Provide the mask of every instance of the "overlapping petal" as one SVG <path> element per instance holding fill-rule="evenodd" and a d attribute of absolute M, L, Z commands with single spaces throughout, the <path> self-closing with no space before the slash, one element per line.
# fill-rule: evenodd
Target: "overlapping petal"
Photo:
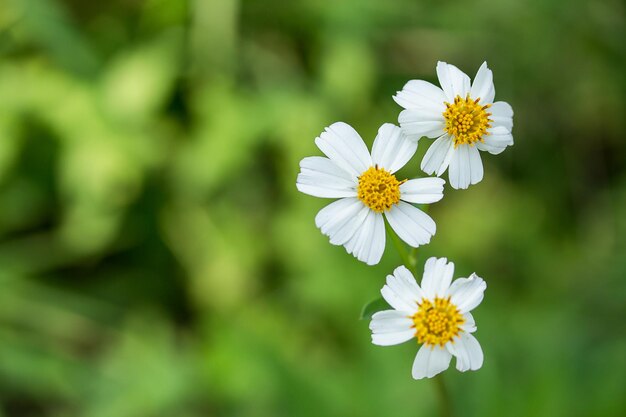
<path fill-rule="evenodd" d="M 473 273 L 469 278 L 459 278 L 451 285 L 448 291 L 448 294 L 451 298 L 451 302 L 456 305 L 459 310 L 463 313 L 470 311 L 480 304 L 484 296 L 484 292 L 486 288 L 486 284 L 484 280 Z"/>
<path fill-rule="evenodd" d="M 442 89 L 428 82 L 421 80 L 410 80 L 393 98 L 399 105 L 406 109 L 416 109 L 422 112 L 438 114 L 440 115 L 444 112 L 445 108 L 444 102 L 446 101 L 446 97 Z"/>
<path fill-rule="evenodd" d="M 447 258 L 439 258 L 431 257 L 425 262 L 424 273 L 421 286 L 423 290 L 425 297 L 429 299 L 433 299 L 437 296 L 442 298 L 446 295 L 454 274 L 454 263 L 447 261 Z"/>
<path fill-rule="evenodd" d="M 325 235 L 329 236 L 331 244 L 338 245 L 342 245 L 351 240 L 364 223 L 369 211 L 361 202 L 358 198 L 344 198 L 329 204 L 319 211 L 315 218 L 315 224 L 321 231 Z"/>
<path fill-rule="evenodd" d="M 348 252 L 353 255 L 359 260 L 369 265 L 374 265 L 378 263 L 382 257 L 385 246 L 385 229 L 383 216 L 379 213 L 376 213 L 364 206 L 366 212 L 365 219 L 351 239 L 345 243 L 345 247 Z"/>
<path fill-rule="evenodd" d="M 493 75 L 491 70 L 487 66 L 487 62 L 484 62 L 479 69 L 475 77 L 470 90 L 470 96 L 475 99 L 480 99 L 479 104 L 488 104 L 492 103 L 495 96 L 495 88 L 493 82 Z"/>
<path fill-rule="evenodd" d="M 372 149 L 372 160 L 373 164 L 384 168 L 389 172 L 394 173 L 405 165 L 413 156 L 417 149 L 417 142 L 408 140 L 403 136 L 402 129 L 392 124 L 386 123 L 379 128 L 378 134 L 374 141 Z"/>
<path fill-rule="evenodd" d="M 386 213 L 386 217 L 391 227 L 401 239 L 411 246 L 416 247 L 429 243 L 431 237 L 436 233 L 436 225 L 432 218 L 419 209 L 405 202 L 401 201 L 395 205 Z"/>
<path fill-rule="evenodd" d="M 452 343 L 448 343 L 446 346 L 450 353 L 456 357 L 456 367 L 459 371 L 464 372 L 470 370 L 476 370 L 482 367 L 484 359 L 483 351 L 479 343 L 475 337 L 468 333 L 463 333 Z"/>
<path fill-rule="evenodd" d="M 470 312 L 466 312 L 463 316 L 465 321 L 461 327 L 462 327 L 463 331 L 470 333 L 472 333 L 477 330 L 476 324 L 473 316 Z"/>
<path fill-rule="evenodd" d="M 453 102 L 456 96 L 460 96 L 464 99 L 470 91 L 471 86 L 470 79 L 467 75 L 454 65 L 448 64 L 441 61 L 437 63 L 436 71 L 441 86 L 449 103 Z"/>
<path fill-rule="evenodd" d="M 357 197 L 356 188 L 357 184 L 348 172 L 340 168 L 328 158 L 314 156 L 305 158 L 300 163 L 301 172 L 298 175 L 296 184 L 299 191 L 317 197 L 328 198 Z"/>
<path fill-rule="evenodd" d="M 383 297 L 394 309 L 412 314 L 416 311 L 418 302 L 423 298 L 423 294 L 422 290 L 415 280 L 411 272 L 404 266 L 400 266 L 394 270 L 393 274 L 387 276 L 386 282 L 381 291 Z"/>
<path fill-rule="evenodd" d="M 445 134 L 435 140 L 429 148 L 423 158 L 421 164 L 421 169 L 425 172 L 430 175 L 434 174 L 438 176 L 442 175 L 448 167 L 454 152 L 454 143 L 452 139 L 449 135 Z"/>
<path fill-rule="evenodd" d="M 452 187 L 456 189 L 467 189 L 469 185 L 476 184 L 482 180 L 483 176 L 483 164 L 477 147 L 470 145 L 459 145 L 455 150 L 450 161 L 449 170 L 449 180 Z"/>
<path fill-rule="evenodd" d="M 365 144 L 359 134 L 352 127 L 345 123 L 341 122 L 336 122 L 328 127 L 315 141 L 319 149 L 339 167 L 351 174 L 352 178 L 356 178 L 369 167 L 372 165 L 371 157 Z"/>
<path fill-rule="evenodd" d="M 446 348 L 442 348 L 438 346 L 432 347 L 422 345 L 415 358 L 412 369 L 412 375 L 414 379 L 431 378 L 442 372 L 448 368 L 452 355 Z"/>
<path fill-rule="evenodd" d="M 512 107 L 508 103 L 501 101 L 499 101 L 492 104 L 488 110 L 491 114 L 490 119 L 493 121 L 492 126 L 495 127 L 504 127 L 510 132 L 513 126 L 513 115 L 514 115 Z"/>
<path fill-rule="evenodd" d="M 427 204 L 437 202 L 443 198 L 443 188 L 446 181 L 440 178 L 431 177 L 427 178 L 423 178 L 408 180 L 400 186 L 401 196 L 402 201 L 419 204 Z"/>
<path fill-rule="evenodd" d="M 477 143 L 476 146 L 479 150 L 488 152 L 492 154 L 496 155 L 500 153 L 509 146 L 513 145 L 513 139 L 512 135 L 505 127 L 501 126 L 497 126 L 489 130 L 489 134 L 483 137 L 485 143 Z"/>
<path fill-rule="evenodd" d="M 374 314 L 370 323 L 370 329 L 372 332 L 372 343 L 377 345 L 386 346 L 402 343 L 414 337 L 415 330 L 412 328 L 413 324 L 410 314 L 402 311 L 392 310 L 385 310 Z"/>
<path fill-rule="evenodd" d="M 409 109 L 401 111 L 399 118 L 399 122 L 406 135 L 416 141 L 423 136 L 434 138 L 440 136 L 445 126 L 445 122 L 442 113 L 438 114 L 431 114 L 415 109 Z"/>

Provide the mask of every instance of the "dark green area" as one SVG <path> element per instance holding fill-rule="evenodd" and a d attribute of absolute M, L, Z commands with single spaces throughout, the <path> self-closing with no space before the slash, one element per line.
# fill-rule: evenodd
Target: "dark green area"
<path fill-rule="evenodd" d="M 515 111 L 514 146 L 498 156 L 484 155 L 485 179 L 466 191 L 446 188 L 444 200 L 429 207 L 439 231 L 418 256 L 446 256 L 457 264 L 457 277 L 476 272 L 488 282 L 486 297 L 474 314 L 485 356 L 484 368 L 474 373 L 445 372 L 457 417 L 606 417 L 626 415 L 626 57 L 625 5 L 619 0 L 388 1 L 80 0 L 1 0 L 0 5 L 0 417 L 286 416 L 431 416 L 437 411 L 432 381 L 412 381 L 409 370 L 418 347 L 413 343 L 387 348 L 371 346 L 367 320 L 358 320 L 364 304 L 376 298 L 387 274 L 401 262 L 390 242 L 381 264 L 370 268 L 330 244 L 314 226 L 314 214 L 328 202 L 296 193 L 295 180 L 301 158 L 320 154 L 312 140 L 330 123 L 341 120 L 355 126 L 370 145 L 381 123 L 396 122 L 400 109 L 390 97 L 412 77 L 435 82 L 436 60 L 451 62 L 472 76 L 485 59 L 495 74 L 496 99 L 510 102 Z M 430 141 L 423 138 L 416 157 L 400 174 L 418 177 L 420 158 Z"/>

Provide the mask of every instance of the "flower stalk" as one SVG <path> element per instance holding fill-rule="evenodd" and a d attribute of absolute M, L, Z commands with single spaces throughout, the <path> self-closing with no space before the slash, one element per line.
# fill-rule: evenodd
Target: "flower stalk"
<path fill-rule="evenodd" d="M 408 253 L 406 249 L 400 239 L 395 232 L 391 227 L 387 221 L 385 221 L 385 225 L 389 234 L 400 257 L 403 263 L 410 270 L 415 273 L 415 263 L 416 257 L 413 255 L 414 251 Z"/>
<path fill-rule="evenodd" d="M 433 378 L 436 386 L 437 395 L 439 402 L 440 417 L 452 417 L 451 406 L 449 395 L 447 388 L 443 379 L 443 375 L 440 374 Z"/>

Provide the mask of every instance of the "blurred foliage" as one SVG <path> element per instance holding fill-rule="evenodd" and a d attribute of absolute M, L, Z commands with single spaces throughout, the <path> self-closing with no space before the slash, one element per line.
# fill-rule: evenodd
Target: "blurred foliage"
<path fill-rule="evenodd" d="M 624 3 L 617 0 L 442 1 L 190 0 L 1 0 L 0 11 L 0 416 L 181 416 L 429 416 L 436 410 L 431 383 L 411 380 L 410 369 L 417 347 L 411 343 L 391 348 L 372 347 L 367 322 L 358 320 L 362 305 L 376 297 L 385 277 L 400 261 L 390 244 L 381 265 L 368 268 L 329 243 L 314 226 L 313 215 L 327 202 L 296 193 L 295 180 L 301 157 L 320 154 L 312 142 L 325 126 L 339 120 L 351 123 L 370 144 L 380 123 L 396 121 L 400 109 L 390 98 L 410 78 L 434 80 L 436 60 L 450 61 L 473 75 L 484 59 L 493 68 L 498 99 L 509 101 L 516 110 L 515 145 L 499 157 L 485 156 L 485 181 L 465 192 L 447 188 L 445 200 L 430 207 L 439 232 L 419 256 L 446 256 L 457 263 L 457 277 L 476 271 L 488 281 L 487 297 L 475 314 L 486 361 L 479 373 L 446 372 L 458 416 L 626 416 L 626 163 L 626 64 Z M 403 173 L 416 177 L 427 138 Z"/>

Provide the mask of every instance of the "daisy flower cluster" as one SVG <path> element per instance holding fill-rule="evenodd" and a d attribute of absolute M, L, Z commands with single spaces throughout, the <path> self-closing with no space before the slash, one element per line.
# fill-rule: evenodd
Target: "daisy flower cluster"
<path fill-rule="evenodd" d="M 435 222 L 424 210 L 427 205 L 442 200 L 445 182 L 441 177 L 447 170 L 450 187 L 464 190 L 482 180 L 484 172 L 480 151 L 496 155 L 512 144 L 513 111 L 510 105 L 502 101 L 494 102 L 495 94 L 493 75 L 486 62 L 481 65 L 473 81 L 454 65 L 438 62 L 436 72 L 440 87 L 423 80 L 411 80 L 392 98 L 403 108 L 398 117 L 399 126 L 387 122 L 380 127 L 370 152 L 358 132 L 347 123 L 337 122 L 330 125 L 314 141 L 324 156 L 305 157 L 301 162 L 296 184 L 299 191 L 316 197 L 337 199 L 319 211 L 315 218 L 315 224 L 333 245 L 339 245 L 359 260 L 369 265 L 379 264 L 385 250 L 387 229 L 412 248 L 428 244 L 437 231 Z M 416 379 L 434 376 L 448 368 L 452 357 L 456 357 L 456 367 L 460 372 L 479 369 L 483 362 L 482 349 L 472 333 L 476 331 L 476 325 L 471 312 L 482 300 L 487 284 L 475 274 L 452 281 L 455 266 L 445 258 L 431 258 L 426 261 L 420 286 L 409 269 L 416 270 L 410 258 L 404 261 L 410 265 L 397 267 L 388 277 L 380 293 L 392 309 L 373 313 L 370 325 L 373 344 L 384 346 L 398 344 L 413 339 L 421 346 L 414 361 L 412 375 Z M 433 139 L 421 162 L 420 169 L 429 176 L 409 179 L 395 176 L 415 156 L 419 140 L 424 137 Z"/>

